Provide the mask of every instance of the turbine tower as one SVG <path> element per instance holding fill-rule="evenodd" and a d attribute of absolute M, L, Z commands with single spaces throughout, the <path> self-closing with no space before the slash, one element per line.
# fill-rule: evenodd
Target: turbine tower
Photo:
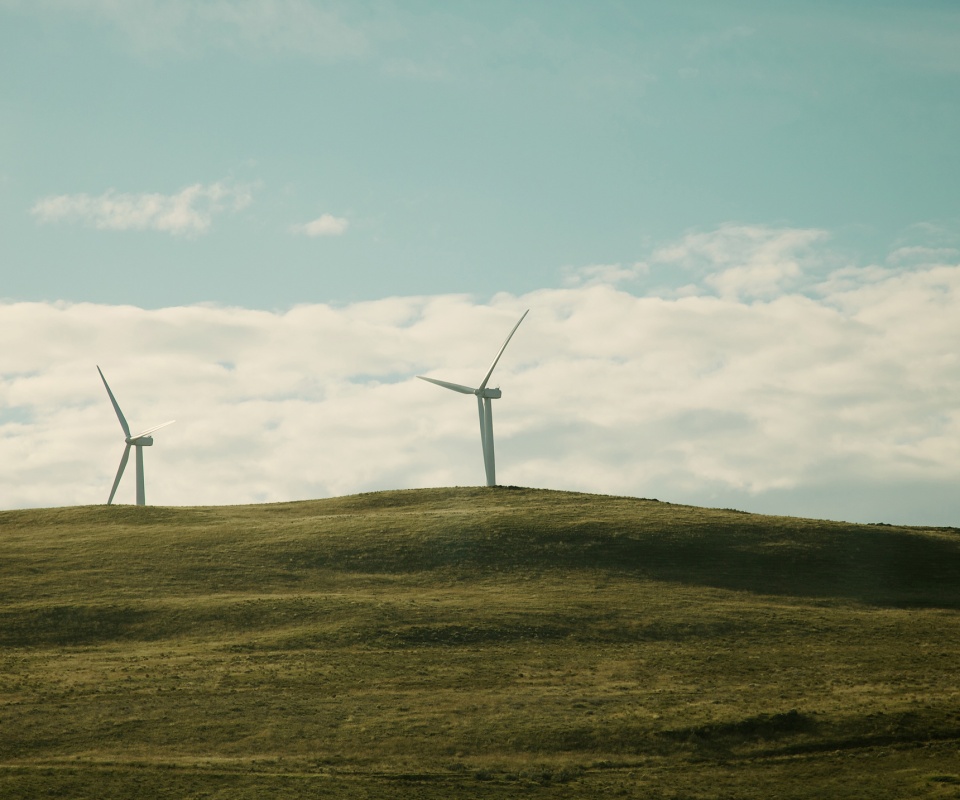
<path fill-rule="evenodd" d="M 125 437 L 125 447 L 107 504 L 111 504 L 128 460 L 131 446 L 136 447 L 136 504 L 140 506 L 145 505 L 143 458 L 143 447 L 153 445 L 154 441 L 150 434 L 174 422 L 174 419 L 148 429 L 134 436 L 131 435 L 129 426 L 99 366 L 96 366 L 116 413 Z"/>
<path fill-rule="evenodd" d="M 466 394 L 474 394 L 477 398 L 481 438 L 487 486 L 496 486 L 494 444 L 491 400 L 500 398 L 502 394 L 500 388 L 488 389 L 487 384 L 499 360 L 515 332 L 528 313 L 529 308 L 520 318 L 506 338 L 478 388 L 473 388 L 422 376 L 416 376 L 421 379 L 451 390 Z"/>

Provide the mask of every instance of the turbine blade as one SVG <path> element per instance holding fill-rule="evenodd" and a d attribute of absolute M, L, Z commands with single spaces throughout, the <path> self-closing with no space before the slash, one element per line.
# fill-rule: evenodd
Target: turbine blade
<path fill-rule="evenodd" d="M 493 361 L 482 382 L 479 387 L 480 392 L 485 389 L 494 369 L 512 337 L 523 320 L 529 312 L 529 308 L 523 314 L 519 320 L 515 325 L 507 337 L 500 349 L 496 357 Z"/>
<path fill-rule="evenodd" d="M 422 376 L 416 376 L 418 378 L 451 390 L 466 394 L 475 394 L 476 390 L 470 387 L 458 384 L 443 381 Z"/>
<path fill-rule="evenodd" d="M 129 456 L 131 445 L 127 444 L 125 447 L 113 485 L 110 494 L 107 504 L 111 504 L 116 492 Z"/>
<path fill-rule="evenodd" d="M 171 420 L 150 428 L 137 434 L 136 436 L 131 436 L 130 439 L 137 439 L 150 434 L 162 428 L 174 423 L 177 420 Z"/>
<path fill-rule="evenodd" d="M 99 366 L 97 368 L 118 418 L 124 433 L 126 437 L 130 438 L 130 430 L 126 420 Z"/>

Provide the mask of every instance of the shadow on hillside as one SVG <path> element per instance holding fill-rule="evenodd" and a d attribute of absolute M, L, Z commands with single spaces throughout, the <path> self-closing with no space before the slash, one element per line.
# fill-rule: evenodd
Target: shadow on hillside
<path fill-rule="evenodd" d="M 321 567 L 373 572 L 413 572 L 446 569 L 469 572 L 552 571 L 598 570 L 676 583 L 774 595 L 849 599 L 879 606 L 960 608 L 960 538 L 878 526 L 846 526 L 837 522 L 815 526 L 803 520 L 773 528 L 765 518 L 747 517 L 742 524 L 677 525 L 668 530 L 647 530 L 599 521 L 538 528 L 504 519 L 484 529 L 468 522 L 446 535 L 414 540 L 400 532 L 392 536 L 386 531 L 377 549 L 343 546 L 331 550 L 295 553 L 292 561 L 302 568 Z"/>
<path fill-rule="evenodd" d="M 711 536 L 688 539 L 673 536 L 665 539 L 622 537 L 596 541 L 583 561 L 605 569 L 635 571 L 659 580 L 776 595 L 846 598 L 880 606 L 960 608 L 960 538 L 952 541 L 899 531 L 840 531 L 812 542 L 784 541 L 764 541 L 748 529 L 742 532 L 731 530 Z"/>

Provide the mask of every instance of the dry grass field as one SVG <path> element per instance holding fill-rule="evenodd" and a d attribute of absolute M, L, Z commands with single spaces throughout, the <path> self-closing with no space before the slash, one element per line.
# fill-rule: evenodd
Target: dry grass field
<path fill-rule="evenodd" d="M 92 507 L 0 512 L 0 798 L 608 798 L 960 798 L 960 531 L 803 520 L 679 506 L 647 500 L 500 487 L 398 491 L 286 504 L 212 508 Z"/>

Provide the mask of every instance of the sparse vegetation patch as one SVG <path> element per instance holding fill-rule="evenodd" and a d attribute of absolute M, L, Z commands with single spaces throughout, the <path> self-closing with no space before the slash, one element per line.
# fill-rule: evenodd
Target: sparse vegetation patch
<path fill-rule="evenodd" d="M 684 507 L 653 501 L 512 488 L 391 491 L 311 502 L 224 508 L 91 507 L 0 512 L 0 797 L 378 797 L 624 797 L 665 798 L 959 797 L 960 693 L 954 674 L 960 659 L 960 538 L 956 531 L 845 524 Z"/>

